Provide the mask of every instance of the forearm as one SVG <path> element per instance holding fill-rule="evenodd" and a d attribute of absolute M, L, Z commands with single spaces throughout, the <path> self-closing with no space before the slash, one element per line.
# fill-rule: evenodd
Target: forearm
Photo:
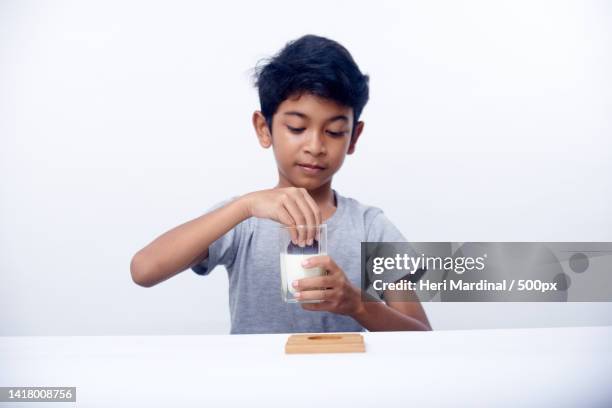
<path fill-rule="evenodd" d="M 173 276 L 205 258 L 208 253 L 208 247 L 216 240 L 236 225 L 248 218 L 248 210 L 241 197 L 211 212 L 176 227 L 164 233 L 134 255 L 131 265 L 131 271 L 134 281 L 142 286 L 150 287 Z"/>
<path fill-rule="evenodd" d="M 427 331 L 431 330 L 429 324 L 413 317 L 407 315 L 389 306 L 385 303 L 381 301 L 362 301 L 359 309 L 351 316 L 358 322 L 369 331 Z"/>

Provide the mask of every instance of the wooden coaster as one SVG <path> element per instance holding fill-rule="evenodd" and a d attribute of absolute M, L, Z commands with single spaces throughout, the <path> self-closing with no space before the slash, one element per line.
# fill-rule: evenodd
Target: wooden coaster
<path fill-rule="evenodd" d="M 317 334 L 299 334 L 289 336 L 285 346 L 285 353 L 290 354 L 330 353 L 338 353 L 365 352 L 365 343 L 362 335 L 357 333 L 347 333 Z"/>

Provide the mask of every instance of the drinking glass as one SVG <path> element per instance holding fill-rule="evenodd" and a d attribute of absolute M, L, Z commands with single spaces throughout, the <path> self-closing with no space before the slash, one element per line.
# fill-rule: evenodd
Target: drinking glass
<path fill-rule="evenodd" d="M 318 303 L 322 300 L 308 300 L 304 301 L 296 299 L 294 295 L 296 291 L 292 284 L 293 281 L 308 277 L 319 276 L 324 276 L 327 272 L 324 268 L 319 267 L 307 268 L 302 267 L 301 263 L 306 259 L 315 256 L 327 254 L 327 225 L 325 224 L 310 226 L 303 225 L 293 226 L 279 226 L 279 233 L 280 266 L 281 280 L 281 290 L 283 301 L 290 303 Z M 297 237 L 300 233 L 303 236 L 313 236 L 313 244 L 301 246 L 292 242 L 292 237 Z"/>

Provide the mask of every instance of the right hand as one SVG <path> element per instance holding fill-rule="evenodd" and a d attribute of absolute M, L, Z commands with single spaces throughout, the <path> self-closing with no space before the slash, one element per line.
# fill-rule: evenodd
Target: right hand
<path fill-rule="evenodd" d="M 286 188 L 277 188 L 253 192 L 243 196 L 249 215 L 254 217 L 270 219 L 281 223 L 287 226 L 293 226 L 298 228 L 290 228 L 293 243 L 301 246 L 308 245 L 312 245 L 314 237 L 316 231 L 313 227 L 321 224 L 322 219 L 320 210 L 318 206 L 305 188 L 288 187 Z M 307 228 L 299 227 L 301 226 L 307 226 Z"/>

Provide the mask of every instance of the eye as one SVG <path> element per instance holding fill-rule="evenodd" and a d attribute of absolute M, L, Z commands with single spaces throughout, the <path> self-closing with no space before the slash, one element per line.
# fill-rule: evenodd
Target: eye
<path fill-rule="evenodd" d="M 339 132 L 327 131 L 328 134 L 333 137 L 340 137 L 342 136 L 347 132 L 343 131 Z"/>
<path fill-rule="evenodd" d="M 287 126 L 287 127 L 291 133 L 298 134 L 302 133 L 305 129 L 306 128 L 295 128 L 288 125 Z"/>

